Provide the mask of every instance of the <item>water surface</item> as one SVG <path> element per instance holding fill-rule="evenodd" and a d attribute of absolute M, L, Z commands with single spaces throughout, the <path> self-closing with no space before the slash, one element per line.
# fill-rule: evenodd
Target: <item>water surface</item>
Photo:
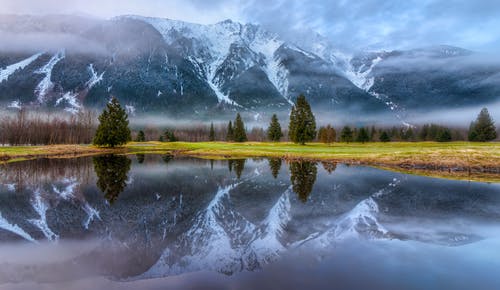
<path fill-rule="evenodd" d="M 278 159 L 256 159 L 220 161 L 185 158 L 176 159 L 169 155 L 108 156 L 68 159 L 42 159 L 0 166 L 0 289 L 122 289 L 208 288 L 221 289 L 321 289 L 500 289 L 500 185 L 420 177 L 366 167 L 327 163 L 299 162 L 285 163 Z"/>

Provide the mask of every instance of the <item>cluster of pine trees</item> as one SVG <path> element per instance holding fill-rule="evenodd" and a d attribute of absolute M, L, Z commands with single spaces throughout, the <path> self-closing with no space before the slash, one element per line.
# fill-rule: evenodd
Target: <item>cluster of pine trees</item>
<path fill-rule="evenodd" d="M 247 135 L 246 133 L 246 129 L 240 114 L 238 112 L 234 121 L 234 125 L 230 120 L 227 127 L 226 141 L 231 142 L 244 142 L 248 141 Z"/>

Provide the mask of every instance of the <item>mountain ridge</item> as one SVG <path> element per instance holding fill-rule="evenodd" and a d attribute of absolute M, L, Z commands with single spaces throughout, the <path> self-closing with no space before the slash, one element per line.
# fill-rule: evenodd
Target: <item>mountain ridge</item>
<path fill-rule="evenodd" d="M 476 52 L 445 45 L 404 51 L 346 53 L 337 49 L 318 33 L 316 43 L 306 43 L 302 46 L 281 39 L 278 34 L 271 32 L 256 24 L 244 24 L 228 20 L 208 25 L 197 24 L 175 20 L 129 15 L 123 15 L 107 20 L 86 19 L 81 17 L 69 27 L 64 26 L 72 17 L 48 16 L 12 16 L 0 21 L 0 34 L 25 29 L 27 37 L 13 38 L 9 45 L 13 48 L 29 41 L 33 34 L 42 32 L 41 37 L 49 35 L 54 42 L 41 48 L 54 47 L 54 52 L 49 53 L 34 46 L 31 54 L 8 49 L 8 45 L 0 46 L 0 101 L 4 108 L 24 106 L 67 111 L 73 114 L 84 107 L 102 108 L 111 95 L 115 95 L 132 112 L 139 114 L 165 112 L 180 117 L 202 118 L 239 111 L 252 115 L 269 111 L 287 111 L 298 94 L 306 94 L 313 107 L 326 115 L 345 114 L 389 114 L 404 122 L 406 109 L 422 109 L 421 99 L 426 99 L 425 94 L 436 91 L 448 94 L 442 97 L 438 107 L 469 105 L 496 101 L 500 95 L 499 85 L 483 85 L 480 79 L 459 69 L 431 74 L 427 68 L 419 68 L 417 81 L 410 68 L 407 75 L 399 73 L 412 57 L 417 61 L 427 59 L 450 62 L 454 66 L 464 58 L 469 58 Z M 474 66 L 475 75 L 493 77 L 500 72 L 500 66 L 494 65 L 487 68 L 483 66 Z M 430 83 L 444 76 L 452 83 L 422 86 L 422 83 Z M 469 84 L 473 87 L 453 87 L 454 83 Z M 476 98 L 466 94 L 481 94 Z M 38 26 L 45 22 L 45 30 Z M 81 47 L 83 40 L 87 46 Z"/>

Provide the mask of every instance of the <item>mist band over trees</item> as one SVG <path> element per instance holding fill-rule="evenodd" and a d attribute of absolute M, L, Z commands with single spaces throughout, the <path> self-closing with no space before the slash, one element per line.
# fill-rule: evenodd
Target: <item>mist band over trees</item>
<path fill-rule="evenodd" d="M 217 141 L 241 142 L 252 141 L 293 142 L 301 144 L 308 142 L 318 142 L 329 144 L 336 142 L 357 142 L 361 143 L 370 142 L 385 142 L 396 141 L 403 142 L 434 141 L 439 142 L 462 141 L 485 142 L 495 140 L 498 136 L 494 121 L 487 108 L 483 108 L 469 128 L 448 127 L 437 124 L 410 125 L 386 127 L 379 127 L 372 125 L 358 127 L 346 125 L 337 129 L 331 123 L 321 126 L 316 132 L 316 120 L 305 96 L 299 96 L 295 105 L 292 107 L 287 129 L 283 130 L 276 114 L 272 115 L 271 121 L 266 128 L 258 126 L 247 128 L 244 121 L 243 114 L 237 113 L 234 120 L 230 120 L 227 124 L 211 122 L 209 126 L 203 123 L 196 123 L 189 126 L 169 126 L 163 128 L 152 125 L 140 128 L 129 123 L 127 114 L 114 97 L 99 118 L 105 122 L 96 120 L 97 112 L 83 110 L 74 115 L 62 116 L 58 114 L 29 112 L 24 108 L 17 112 L 0 118 L 0 143 L 6 145 L 88 144 L 96 141 L 107 143 L 101 138 L 122 138 L 114 146 L 133 140 L 139 142 L 151 141 L 170 142 L 180 141 L 193 142 Z M 110 106 L 120 120 L 114 125 L 110 125 L 108 119 Z M 116 130 L 110 130 L 113 126 L 123 132 L 115 135 Z"/>

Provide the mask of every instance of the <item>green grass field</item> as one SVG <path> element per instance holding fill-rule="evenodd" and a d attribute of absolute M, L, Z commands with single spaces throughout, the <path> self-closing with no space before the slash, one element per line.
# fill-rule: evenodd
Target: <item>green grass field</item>
<path fill-rule="evenodd" d="M 304 146 L 291 143 L 250 142 L 244 143 L 212 142 L 132 142 L 121 148 L 113 149 L 101 149 L 88 145 L 65 145 L 18 147 L 0 147 L 0 161 L 9 162 L 42 157 L 68 157 L 106 153 L 123 153 L 127 154 L 144 153 L 156 153 L 160 154 L 171 153 L 179 155 L 195 156 L 203 158 L 275 157 L 289 160 L 298 159 L 364 164 L 395 170 L 429 175 L 433 172 L 439 172 L 438 176 L 457 176 L 462 179 L 470 179 L 471 173 L 476 176 L 483 176 L 488 180 L 500 181 L 500 142 L 484 143 L 454 142 L 447 143 L 425 142 L 355 143 L 334 143 L 330 145 L 318 143 L 311 143 Z"/>
<path fill-rule="evenodd" d="M 463 166 L 500 166 L 500 143 L 480 143 L 458 142 L 443 143 L 431 142 L 402 142 L 380 143 L 334 143 L 330 145 L 318 143 L 313 143 L 303 146 L 291 143 L 276 143 L 256 142 L 238 143 L 216 142 L 180 142 L 166 143 L 156 142 L 136 143 L 132 142 L 126 145 L 127 151 L 135 152 L 175 151 L 188 155 L 231 157 L 260 157 L 303 158 L 319 160 L 348 160 L 390 162 L 407 162 Z"/>

